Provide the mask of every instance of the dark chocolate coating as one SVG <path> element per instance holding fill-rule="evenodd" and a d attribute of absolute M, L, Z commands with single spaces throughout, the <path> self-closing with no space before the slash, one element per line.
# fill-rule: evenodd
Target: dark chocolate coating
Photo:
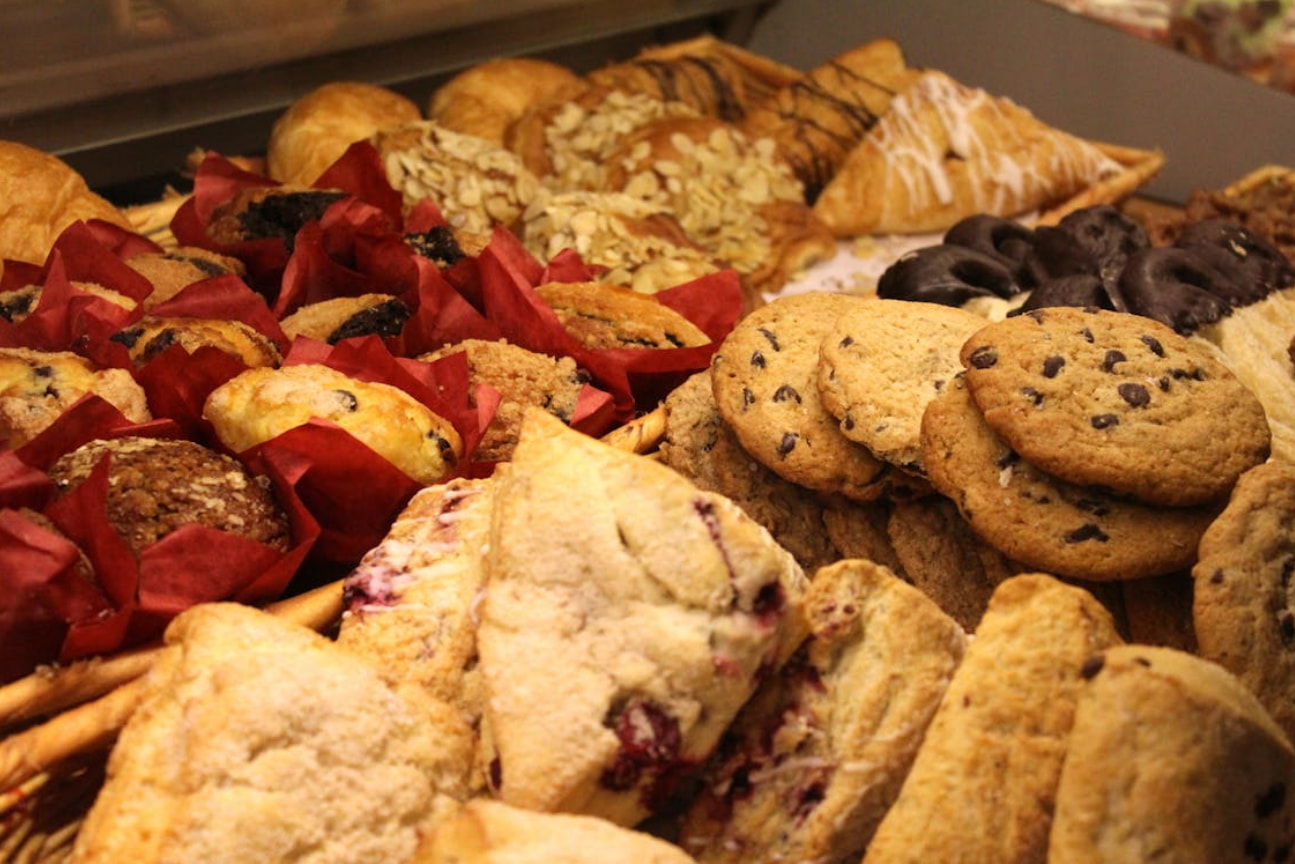
<path fill-rule="evenodd" d="M 1292 286 L 1295 282 L 1295 267 L 1276 246 L 1238 223 L 1228 219 L 1214 218 L 1191 224 L 1184 229 L 1175 243 L 1177 247 L 1189 249 L 1208 260 L 1214 267 L 1230 277 L 1232 292 L 1224 296 L 1234 307 L 1248 305 L 1264 298 L 1269 294 Z"/>
<path fill-rule="evenodd" d="M 1048 307 L 1064 306 L 1081 307 L 1093 307 L 1116 310 L 1116 299 L 1098 276 L 1091 274 L 1074 274 L 1053 279 L 1032 289 L 1028 298 L 1019 308 L 1009 313 L 1013 315 Z M 1118 301 L 1123 305 L 1123 300 L 1121 296 Z"/>
<path fill-rule="evenodd" d="M 1021 287 L 1009 269 L 996 258 L 962 246 L 942 244 L 917 250 L 904 256 L 887 268 L 878 281 L 877 296 L 884 298 L 937 303 L 957 307 L 976 296 L 993 296 L 1008 298 L 1021 292 Z"/>
<path fill-rule="evenodd" d="M 1110 289 L 1116 286 L 1126 262 L 1131 255 L 1151 245 L 1144 228 L 1110 205 L 1098 205 L 1068 213 L 1055 227 L 1045 227 L 1036 230 L 1034 252 L 1027 263 L 1027 269 L 1035 284 L 1042 284 L 1055 278 L 1080 274 L 1096 274 Z"/>
<path fill-rule="evenodd" d="M 1204 257 L 1192 250 L 1175 247 L 1154 247 L 1137 252 L 1130 258 L 1121 275 L 1120 286 L 1131 312 L 1158 320 L 1184 334 L 1191 333 L 1202 325 L 1216 321 L 1229 314 L 1232 307 L 1226 298 L 1235 288 L 1228 276 L 1217 269 Z"/>
<path fill-rule="evenodd" d="M 947 231 L 943 239 L 944 244 L 965 247 L 995 258 L 1014 271 L 1021 266 L 1033 248 L 1034 231 L 1015 221 L 987 214 L 978 214 L 962 219 Z"/>

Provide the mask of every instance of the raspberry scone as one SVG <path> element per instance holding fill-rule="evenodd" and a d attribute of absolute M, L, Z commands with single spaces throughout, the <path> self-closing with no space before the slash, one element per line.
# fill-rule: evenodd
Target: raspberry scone
<path fill-rule="evenodd" d="M 382 542 L 367 553 L 344 583 L 345 608 L 337 640 L 340 645 L 375 662 L 383 678 L 394 684 L 413 683 L 460 709 L 471 724 L 479 721 L 482 710 L 477 671 L 475 606 L 485 588 L 484 553 L 488 540 L 492 495 L 492 480 L 459 478 L 418 491 L 397 519 Z"/>
<path fill-rule="evenodd" d="M 310 861 L 319 864 L 385 864 L 411 861 L 423 832 L 432 827 L 444 804 L 465 798 L 471 751 L 470 733 L 455 709 L 416 690 L 398 691 L 382 681 L 371 666 L 312 631 L 238 604 L 201 604 L 179 616 L 166 631 L 172 648 L 149 674 L 144 699 L 123 730 L 109 760 L 107 779 L 79 832 L 71 859 L 80 863 L 129 861 L 285 862 Z"/>
<path fill-rule="evenodd" d="M 530 809 L 595 815 L 630 826 L 659 809 L 680 779 L 710 757 L 721 735 L 761 679 L 781 666 L 806 634 L 800 611 L 806 578 L 792 556 L 728 499 L 703 491 L 667 467 L 645 457 L 625 453 L 575 431 L 543 411 L 528 411 L 513 459 L 498 474 L 478 643 L 491 761 L 491 789 L 503 802 Z"/>
<path fill-rule="evenodd" d="M 857 861 L 888 807 L 894 802 L 947 686 L 964 653 L 966 637 L 962 628 L 922 593 L 874 562 L 854 558 L 818 570 L 806 596 L 806 612 L 813 634 L 781 674 L 762 687 L 735 723 L 708 775 L 706 787 L 684 820 L 680 843 L 701 862 L 792 861 Z"/>

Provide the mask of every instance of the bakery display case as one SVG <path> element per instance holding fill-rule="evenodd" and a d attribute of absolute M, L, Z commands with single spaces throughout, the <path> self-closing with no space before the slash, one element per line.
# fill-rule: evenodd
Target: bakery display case
<path fill-rule="evenodd" d="M 0 623 L 0 863 L 140 860 L 379 862 L 638 861 L 666 864 L 783 861 L 1095 861 L 1108 834 L 1142 861 L 1169 849 L 1187 861 L 1284 860 L 1295 847 L 1295 628 L 1290 585 L 1295 539 L 1295 167 L 1288 166 L 1292 94 L 1153 41 L 1150 27 L 1117 26 L 1063 2 L 781 0 L 0 0 L 0 29 L 12 44 L 0 74 Z"/>

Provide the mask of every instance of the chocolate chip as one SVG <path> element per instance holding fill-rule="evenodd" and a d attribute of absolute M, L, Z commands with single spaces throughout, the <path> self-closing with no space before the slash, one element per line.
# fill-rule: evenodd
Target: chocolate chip
<path fill-rule="evenodd" d="M 847 412 L 842 422 L 842 428 L 847 431 L 853 430 L 855 427 L 855 421 L 851 414 Z"/>
<path fill-rule="evenodd" d="M 1103 654 L 1097 654 L 1091 656 L 1084 661 L 1081 667 L 1080 672 L 1081 677 L 1086 680 L 1090 680 L 1098 674 L 1104 666 L 1105 659 Z"/>
<path fill-rule="evenodd" d="M 777 388 L 772 396 L 772 401 L 777 402 L 781 402 L 793 400 L 798 404 L 802 404 L 802 398 L 795 388 L 790 385 L 784 384 Z"/>
<path fill-rule="evenodd" d="M 1288 609 L 1282 609 L 1277 615 L 1278 630 L 1285 648 L 1290 649 L 1295 648 L 1295 615 Z"/>
<path fill-rule="evenodd" d="M 1119 425 L 1119 419 L 1115 414 L 1109 414 L 1093 415 L 1090 420 L 1092 427 L 1099 430 L 1113 427 Z"/>
<path fill-rule="evenodd" d="M 1034 406 L 1041 406 L 1044 400 L 1043 394 L 1034 388 L 1030 387 L 1023 387 L 1020 392 L 1029 399 Z"/>
<path fill-rule="evenodd" d="M 339 404 L 348 412 L 355 412 L 358 408 L 358 399 L 349 391 L 342 389 L 334 389 L 332 392 L 336 394 Z"/>
<path fill-rule="evenodd" d="M 1119 363 L 1124 362 L 1128 359 L 1125 354 L 1119 350 L 1111 349 L 1106 352 L 1103 362 L 1102 370 L 1109 373 L 1114 371 L 1114 367 Z"/>
<path fill-rule="evenodd" d="M 981 346 L 973 351 L 969 358 L 970 365 L 975 368 L 980 369 L 986 369 L 991 368 L 996 365 L 998 359 L 995 349 L 991 346 Z"/>
<path fill-rule="evenodd" d="M 1095 338 L 1094 335 L 1089 328 L 1085 327 L 1081 330 L 1081 334 L 1085 340 L 1087 342 L 1091 344 L 1095 342 Z"/>
<path fill-rule="evenodd" d="M 1275 782 L 1267 791 L 1257 797 L 1254 810 L 1256 818 L 1261 820 L 1267 818 L 1280 810 L 1284 804 L 1286 793 L 1285 783 Z"/>
<path fill-rule="evenodd" d="M 1102 531 L 1099 526 L 1093 523 L 1085 523 L 1085 524 L 1064 536 L 1065 543 L 1079 543 L 1089 541 L 1105 542 L 1109 541 L 1109 536 Z"/>
<path fill-rule="evenodd" d="M 742 406 L 744 410 L 749 407 L 755 404 L 756 398 L 753 392 L 748 388 L 743 388 L 742 393 Z"/>
<path fill-rule="evenodd" d="M 1171 385 L 1170 378 L 1163 376 L 1157 382 L 1160 390 L 1163 392 L 1169 392 Z"/>
<path fill-rule="evenodd" d="M 774 351 L 776 352 L 781 350 L 776 334 L 771 330 L 764 328 L 758 328 L 758 332 L 764 336 Z"/>
<path fill-rule="evenodd" d="M 787 432 L 783 435 L 782 439 L 777 448 L 777 452 L 780 457 L 785 457 L 792 452 L 796 445 L 799 437 L 796 433 Z"/>
<path fill-rule="evenodd" d="M 1139 338 L 1154 355 L 1161 357 L 1165 357 L 1165 351 L 1161 343 L 1155 338 L 1149 335 L 1141 335 Z"/>
<path fill-rule="evenodd" d="M 753 352 L 750 359 L 750 363 L 753 367 L 763 369 L 767 367 L 767 362 L 762 352 L 758 350 Z"/>
<path fill-rule="evenodd" d="M 1042 375 L 1047 378 L 1055 378 L 1060 371 L 1065 365 L 1066 362 L 1064 358 L 1058 355 L 1052 355 L 1044 360 Z"/>
<path fill-rule="evenodd" d="M 1243 846 L 1243 853 L 1246 858 L 1257 862 L 1261 862 L 1267 857 L 1268 847 L 1266 841 L 1260 836 L 1254 833 L 1249 833 L 1245 839 Z"/>
<path fill-rule="evenodd" d="M 1080 498 L 1073 503 L 1079 509 L 1097 516 L 1104 516 L 1109 514 L 1110 508 L 1106 503 L 1092 499 Z"/>
<path fill-rule="evenodd" d="M 53 367 L 48 365 L 44 365 L 33 368 L 33 374 L 38 377 L 52 377 L 54 373 Z"/>
<path fill-rule="evenodd" d="M 846 336 L 840 340 L 839 347 L 846 348 L 854 344 L 855 340 L 852 336 Z"/>
<path fill-rule="evenodd" d="M 1133 407 L 1138 408 L 1147 406 L 1150 402 L 1150 395 L 1146 388 L 1142 385 L 1137 383 L 1123 383 L 1118 386 L 1117 391 L 1127 404 Z"/>
<path fill-rule="evenodd" d="M 1221 567 L 1212 573 L 1209 579 L 1211 584 L 1220 585 L 1225 581 L 1225 572 Z"/>

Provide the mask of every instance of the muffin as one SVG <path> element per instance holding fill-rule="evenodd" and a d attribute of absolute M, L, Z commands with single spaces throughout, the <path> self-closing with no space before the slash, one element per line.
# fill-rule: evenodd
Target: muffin
<path fill-rule="evenodd" d="M 301 364 L 274 369 L 264 368 L 249 369 L 214 390 L 205 401 L 204 413 L 222 444 L 238 454 L 318 418 L 335 424 L 418 482 L 429 485 L 445 479 L 453 471 L 463 453 L 462 439 L 451 424 L 403 391 L 387 384 L 365 382 L 319 364 Z"/>
<path fill-rule="evenodd" d="M 126 259 L 127 265 L 145 277 L 153 285 L 153 292 L 143 301 L 146 307 L 151 308 L 173 297 L 190 284 L 210 278 L 227 275 L 246 276 L 246 269 L 240 260 L 196 247 L 183 246 L 170 251 L 141 253 Z"/>
<path fill-rule="evenodd" d="M 23 446 L 42 432 L 84 395 L 92 393 L 106 400 L 133 422 L 145 422 L 152 419 L 143 390 L 127 371 L 120 369 L 103 369 L 73 352 L 46 352 L 20 348 L 0 348 L 0 446 L 14 448 Z"/>
<path fill-rule="evenodd" d="M 538 286 L 535 290 L 539 298 L 552 308 L 565 330 L 585 347 L 592 350 L 622 348 L 668 349 L 700 346 L 711 342 L 705 333 L 680 313 L 649 296 L 627 289 L 593 282 L 577 283 L 553 282 Z"/>
<path fill-rule="evenodd" d="M 110 340 L 126 345 L 136 366 L 144 366 L 171 346 L 178 344 L 190 355 L 202 347 L 216 348 L 240 360 L 250 367 L 277 366 L 281 360 L 280 352 L 272 340 L 250 326 L 239 321 L 182 317 L 169 318 L 147 317 L 137 323 L 114 334 Z"/>
<path fill-rule="evenodd" d="M 79 486 L 104 458 L 110 457 L 106 506 L 109 522 L 136 555 L 182 526 L 196 524 L 236 534 L 283 551 L 291 544 L 288 516 L 278 504 L 266 478 L 251 475 L 238 460 L 190 441 L 133 437 L 92 441 L 58 459 L 47 472 L 64 494 Z"/>
<path fill-rule="evenodd" d="M 504 461 L 510 458 L 517 441 L 523 415 L 527 406 L 542 408 L 567 423 L 571 421 L 585 378 L 571 357 L 554 358 L 501 341 L 466 340 L 423 355 L 417 359 L 431 362 L 459 352 L 466 354 L 469 370 L 469 388 L 474 391 L 477 384 L 485 384 L 500 392 L 501 402 L 473 457 L 474 461 Z"/>
<path fill-rule="evenodd" d="M 20 323 L 39 306 L 43 288 L 39 285 L 28 285 L 13 290 L 0 292 L 0 317 L 14 324 Z M 114 290 L 92 282 L 73 281 L 71 285 L 76 290 L 108 302 L 124 310 L 133 310 L 138 304 L 133 298 Z"/>
<path fill-rule="evenodd" d="M 306 305 L 281 320 L 280 324 L 285 334 L 291 339 L 301 336 L 333 344 L 345 339 L 369 335 L 392 337 L 399 335 L 412 312 L 404 302 L 391 295 L 374 293 L 353 297 L 338 297 Z"/>
<path fill-rule="evenodd" d="M 255 187 L 242 190 L 213 211 L 207 230 L 210 239 L 225 246 L 256 240 L 275 239 L 282 241 L 289 250 L 293 249 L 297 232 L 307 223 L 319 219 L 331 205 L 346 197 L 346 193 L 336 190 L 317 190 L 284 186 L 280 187 Z"/>

